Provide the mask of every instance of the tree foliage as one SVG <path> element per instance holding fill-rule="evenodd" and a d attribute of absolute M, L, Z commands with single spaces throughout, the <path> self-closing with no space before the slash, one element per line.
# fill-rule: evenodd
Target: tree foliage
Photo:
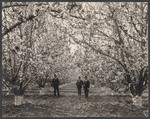
<path fill-rule="evenodd" d="M 79 75 L 88 76 L 92 83 L 95 84 L 100 82 L 113 84 L 113 82 L 116 82 L 118 90 L 122 85 L 122 84 L 132 91 L 133 96 L 135 92 L 140 95 L 143 90 L 147 87 L 148 79 L 147 75 L 148 57 L 148 7 L 147 3 L 141 2 L 127 3 L 129 2 L 121 2 L 117 3 L 113 2 L 98 3 L 78 2 L 31 2 L 33 3 L 25 2 L 3 2 L 2 7 L 2 35 L 3 39 L 2 50 L 3 57 L 2 61 L 3 65 L 3 84 L 8 87 L 10 83 L 14 85 L 19 80 L 23 80 L 25 87 L 30 80 L 36 80 L 39 76 L 51 78 L 55 72 L 63 79 L 67 79 L 70 80 L 70 77 L 76 77 L 75 70 Z M 73 49 L 70 45 L 74 45 L 77 49 Z M 17 80 L 12 83 L 14 79 Z"/>

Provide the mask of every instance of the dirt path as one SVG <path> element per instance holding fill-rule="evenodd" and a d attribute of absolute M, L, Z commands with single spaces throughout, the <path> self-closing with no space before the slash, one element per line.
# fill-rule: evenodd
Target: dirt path
<path fill-rule="evenodd" d="M 144 112 L 145 108 L 146 107 L 143 107 L 139 108 L 132 105 L 132 101 L 130 96 L 120 95 L 109 95 L 113 92 L 110 92 L 106 95 L 106 91 L 107 93 L 108 91 L 100 89 L 97 89 L 93 87 L 90 88 L 89 98 L 85 100 L 84 95 L 82 90 L 82 96 L 80 97 L 77 96 L 77 91 L 76 87 L 75 82 L 72 82 L 67 84 L 60 86 L 60 92 L 61 96 L 59 97 L 53 97 L 53 91 L 51 91 L 47 90 L 49 94 L 41 96 L 37 95 L 25 95 L 25 98 L 27 102 L 23 105 L 19 106 L 14 106 L 13 101 L 13 96 L 11 96 L 3 97 L 3 100 L 2 113 L 4 117 L 56 117 L 122 117 L 126 117 L 145 116 Z M 98 91 L 101 90 L 101 92 Z"/>

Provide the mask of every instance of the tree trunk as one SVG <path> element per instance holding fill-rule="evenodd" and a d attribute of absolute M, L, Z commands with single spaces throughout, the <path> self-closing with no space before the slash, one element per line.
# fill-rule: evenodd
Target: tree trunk
<path fill-rule="evenodd" d="M 138 96 L 136 96 L 132 98 L 133 102 L 134 105 L 137 106 L 141 107 L 142 105 L 142 97 L 137 95 Z"/>
<path fill-rule="evenodd" d="M 15 95 L 15 103 L 13 104 L 18 105 L 24 104 L 24 96 L 19 96 Z"/>
<path fill-rule="evenodd" d="M 140 75 L 138 79 L 138 82 L 135 84 L 132 83 L 130 86 L 130 90 L 132 95 L 133 95 L 133 99 L 132 97 L 133 101 L 133 104 L 137 106 L 142 106 L 142 94 L 144 90 L 145 90 L 148 83 L 147 80 L 148 82 L 148 68 L 147 67 L 143 67 L 140 71 Z"/>
<path fill-rule="evenodd" d="M 39 93 L 40 91 L 40 95 L 44 95 L 45 93 L 45 92 L 44 88 L 40 88 Z"/>

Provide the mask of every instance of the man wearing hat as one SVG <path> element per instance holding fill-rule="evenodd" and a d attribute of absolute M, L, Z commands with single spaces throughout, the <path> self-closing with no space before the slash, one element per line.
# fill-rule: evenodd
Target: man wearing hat
<path fill-rule="evenodd" d="M 80 75 L 79 78 L 76 83 L 76 85 L 78 89 L 78 96 L 81 96 L 81 91 L 83 83 L 83 80 L 82 82 Z"/>
<path fill-rule="evenodd" d="M 84 84 L 84 88 L 85 98 L 88 98 L 88 96 L 90 84 L 89 79 L 88 81 L 87 76 L 85 76 Z"/>
<path fill-rule="evenodd" d="M 54 77 L 52 81 L 52 85 L 54 88 L 54 96 L 56 96 L 56 90 L 59 97 L 60 94 L 59 93 L 59 79 L 58 79 L 56 74 L 54 74 Z"/>

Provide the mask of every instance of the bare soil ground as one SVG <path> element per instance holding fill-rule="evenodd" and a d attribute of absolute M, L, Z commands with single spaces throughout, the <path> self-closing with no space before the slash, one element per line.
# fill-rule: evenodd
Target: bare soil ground
<path fill-rule="evenodd" d="M 2 97 L 2 116 L 5 117 L 143 117 L 148 116 L 148 102 L 147 98 L 143 100 L 145 100 L 142 107 L 137 107 L 132 104 L 132 99 L 130 95 L 112 95 L 106 94 L 108 95 L 102 95 L 103 93 L 98 91 L 98 89 L 90 88 L 89 98 L 85 100 L 84 95 L 82 91 L 82 96 L 80 97 L 77 96 L 77 91 L 75 86 L 74 83 L 69 83 L 71 84 L 65 85 L 60 87 L 60 91 L 61 95 L 60 97 L 55 97 L 53 96 L 53 92 L 48 90 L 49 93 L 45 94 L 47 95 L 40 96 L 37 94 L 31 95 L 27 95 L 27 93 L 24 97 L 26 101 L 26 103 L 22 105 L 18 106 L 14 106 L 14 97 L 13 95 L 5 96 Z"/>

